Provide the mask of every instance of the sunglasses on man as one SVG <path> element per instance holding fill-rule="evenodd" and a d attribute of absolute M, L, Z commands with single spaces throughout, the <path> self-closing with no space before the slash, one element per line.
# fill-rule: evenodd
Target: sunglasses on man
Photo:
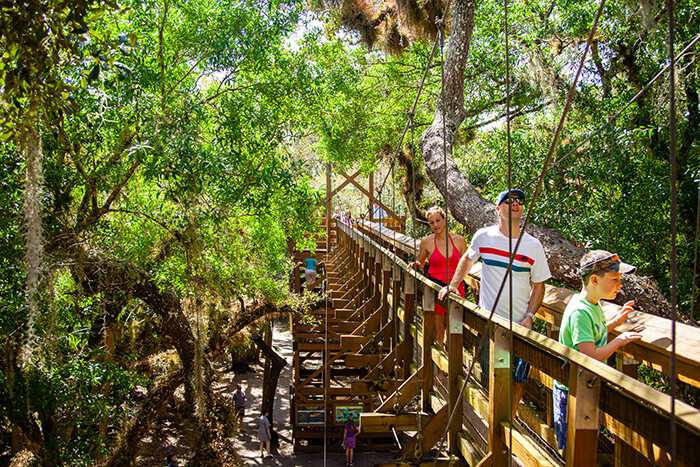
<path fill-rule="evenodd" d="M 506 197 L 508 198 L 504 199 L 503 203 L 510 205 L 514 203 L 516 203 L 522 206 L 524 206 L 526 202 L 525 201 L 525 200 L 519 197 Z"/>

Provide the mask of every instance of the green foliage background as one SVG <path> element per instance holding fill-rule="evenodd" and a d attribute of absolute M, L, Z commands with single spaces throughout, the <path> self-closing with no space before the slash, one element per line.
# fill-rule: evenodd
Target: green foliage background
<path fill-rule="evenodd" d="M 28 2 L 42 15 L 33 18 L 13 4 L 3 4 L 0 71 L 3 119 L 0 152 L 0 261 L 0 351 L 4 355 L 0 380 L 0 424 L 29 433 L 39 418 L 42 424 L 40 456 L 62 463 L 89 463 L 105 453 L 111 441 L 94 429 L 103 421 L 116 426 L 134 413 L 141 390 L 153 381 L 137 364 L 170 348 L 153 311 L 121 290 L 88 291 L 82 273 L 97 258 L 133 265 L 155 278 L 161 290 L 173 291 L 185 304 L 198 290 L 215 309 L 235 297 L 264 298 L 281 304 L 288 299 L 289 245 L 311 245 L 324 189 L 321 170 L 328 161 L 338 170 L 388 171 L 433 44 L 416 36 L 397 56 L 359 44 L 360 36 L 339 26 L 337 10 L 318 8 L 311 14 L 296 0 L 266 2 L 133 0 L 121 2 Z M 546 175 L 544 193 L 533 208 L 537 224 L 558 230 L 591 248 L 614 249 L 669 291 L 669 178 L 668 79 L 664 77 L 610 126 L 578 149 L 573 150 L 626 104 L 667 62 L 666 20 L 661 1 L 639 3 L 622 0 L 608 3 L 554 159 L 564 158 Z M 597 5 L 588 1 L 532 1 L 510 5 L 509 62 L 511 82 L 513 185 L 532 188 L 543 163 Z M 506 186 L 505 61 L 502 2 L 479 2 L 465 83 L 465 118 L 454 156 L 463 173 L 485 196 L 492 197 Z M 696 51 L 680 58 L 677 71 L 679 184 L 679 292 L 681 312 L 691 313 L 700 159 L 700 120 Z M 27 318 L 22 207 L 25 167 L 19 137 L 31 126 L 41 135 L 44 171 L 43 210 L 44 262 L 37 344 L 31 361 L 24 362 Z M 433 118 L 435 100 L 440 92 L 440 56 L 429 71 L 403 149 L 407 154 Z M 697 0 L 677 2 L 677 52 L 695 38 L 699 29 Z M 100 321 L 111 315 L 123 338 L 112 356 L 97 337 Z M 411 183 L 404 166 L 395 163 L 389 190 L 397 193 Z M 427 207 L 440 195 L 429 185 L 422 203 Z M 186 306 L 187 318 L 192 326 L 196 318 Z M 410 232 L 421 237 L 421 228 L 415 225 Z"/>

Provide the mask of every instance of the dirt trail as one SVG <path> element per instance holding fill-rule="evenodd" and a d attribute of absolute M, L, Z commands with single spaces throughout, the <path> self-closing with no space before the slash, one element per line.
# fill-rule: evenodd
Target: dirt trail
<path fill-rule="evenodd" d="M 273 423 L 280 437 L 280 446 L 273 458 L 261 459 L 257 434 L 257 423 L 260 413 L 262 394 L 261 388 L 264 369 L 263 362 L 252 364 L 253 372 L 237 374 L 225 370 L 229 362 L 213 362 L 218 381 L 214 387 L 214 392 L 231 397 L 235 389 L 236 384 L 240 383 L 246 395 L 246 412 L 243 422 L 243 428 L 234 441 L 239 456 L 245 466 L 291 467 L 296 466 L 311 466 L 320 467 L 345 465 L 345 454 L 336 452 L 305 454 L 293 452 L 290 418 L 290 386 L 292 379 L 293 361 L 292 338 L 287 320 L 274 322 L 273 347 L 288 363 L 280 375 L 274 409 Z M 175 452 L 181 465 L 189 465 L 186 461 L 192 454 L 192 446 L 196 428 L 193 423 L 181 421 L 171 405 L 166 415 L 155 421 L 149 436 L 144 439 L 142 453 L 136 464 L 146 467 L 161 467 L 165 465 L 164 459 L 168 452 Z M 359 467 L 369 467 L 381 462 L 391 462 L 394 453 L 355 452 L 354 466 Z"/>
<path fill-rule="evenodd" d="M 263 371 L 263 365 L 254 365 L 255 372 L 232 376 L 228 390 L 232 393 L 235 389 L 235 384 L 240 383 L 247 395 L 247 408 L 243 431 L 238 437 L 235 443 L 240 457 L 246 466 L 264 465 L 281 467 L 304 466 L 345 466 L 345 453 L 323 453 L 311 454 L 293 453 L 290 419 L 290 385 L 292 381 L 293 361 L 292 338 L 287 322 L 275 322 L 273 338 L 273 347 L 288 363 L 280 376 L 273 417 L 275 428 L 280 436 L 280 448 L 273 459 L 261 459 L 257 437 L 257 421 L 260 415 L 260 406 L 262 397 L 261 386 Z M 387 453 L 356 452 L 354 466 L 359 467 L 370 467 L 379 462 L 389 462 L 393 454 Z"/>

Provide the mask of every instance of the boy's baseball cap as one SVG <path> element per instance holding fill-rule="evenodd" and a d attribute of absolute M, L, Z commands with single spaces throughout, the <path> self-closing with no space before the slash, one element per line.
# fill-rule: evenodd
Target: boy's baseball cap
<path fill-rule="evenodd" d="M 514 188 L 509 191 L 510 190 L 505 190 L 501 192 L 498 196 L 496 204 L 496 206 L 499 206 L 506 198 L 509 194 L 510 193 L 518 195 L 521 199 L 525 200 L 526 197 L 524 191 L 520 189 L 519 189 Z"/>
<path fill-rule="evenodd" d="M 617 254 L 611 253 L 605 250 L 594 250 L 582 258 L 579 272 L 582 277 L 599 271 L 604 270 L 625 274 L 634 272 L 636 267 L 626 263 L 622 262 Z"/>

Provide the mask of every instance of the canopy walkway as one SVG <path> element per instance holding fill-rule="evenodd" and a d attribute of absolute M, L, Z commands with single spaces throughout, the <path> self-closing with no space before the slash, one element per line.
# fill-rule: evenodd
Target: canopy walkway
<path fill-rule="evenodd" d="M 537 315 L 545 324 L 543 334 L 512 324 L 512 340 L 508 321 L 494 315 L 487 329 L 489 313 L 467 300 L 450 296 L 449 303 L 439 302 L 449 310 L 448 352 L 435 347 L 434 309 L 439 285 L 406 267 L 408 255 L 415 255 L 418 241 L 375 223 L 361 222 L 355 227 L 339 223 L 329 233 L 328 250 L 318 254 L 325 262 L 326 272 L 317 282 L 326 281 L 329 298 L 327 305 L 313 311 L 313 322 L 294 321 L 294 369 L 291 410 L 295 451 L 340 450 L 347 414 L 361 413 L 360 450 L 397 450 L 397 465 L 507 465 L 509 454 L 521 465 L 672 465 L 697 465 L 695 447 L 700 446 L 700 411 L 636 380 L 640 362 L 668 374 L 670 364 L 671 320 L 637 312 L 630 323 L 619 327 L 613 335 L 641 324 L 645 325 L 644 338 L 622 348 L 614 357 L 616 369 L 559 344 L 556 339 L 563 311 L 573 291 L 549 286 Z M 700 388 L 700 355 L 693 349 L 700 336 L 696 328 L 676 323 L 677 378 L 690 385 Z M 551 388 L 554 380 L 567 382 L 570 389 L 568 445 L 566 452 L 558 452 L 552 422 Z M 517 409 L 517 421 L 510 416 L 510 359 L 515 355 L 533 364 L 525 397 Z M 463 394 L 458 397 L 474 353 L 477 335 L 486 329 L 490 344 L 490 369 L 481 369 L 477 363 Z M 474 293 L 478 295 L 479 269 L 466 278 Z M 620 308 L 611 303 L 603 307 L 609 318 Z M 671 404 L 675 403 L 675 431 L 670 430 Z M 298 273 L 292 283 L 299 291 Z"/>

